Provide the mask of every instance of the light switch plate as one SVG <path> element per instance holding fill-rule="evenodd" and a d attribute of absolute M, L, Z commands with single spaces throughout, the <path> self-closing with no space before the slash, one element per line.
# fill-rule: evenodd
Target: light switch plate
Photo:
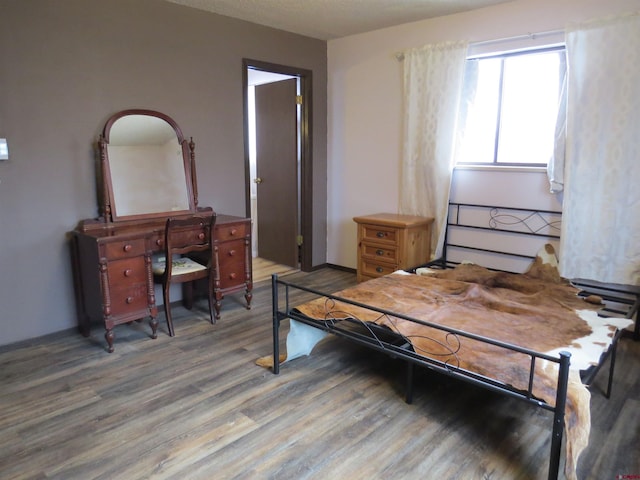
<path fill-rule="evenodd" d="M 8 160 L 9 158 L 8 144 L 6 139 L 4 138 L 0 138 L 0 160 Z"/>

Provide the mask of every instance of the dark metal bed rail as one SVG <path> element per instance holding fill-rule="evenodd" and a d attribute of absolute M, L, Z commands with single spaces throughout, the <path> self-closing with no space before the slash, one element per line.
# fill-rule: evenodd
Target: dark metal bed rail
<path fill-rule="evenodd" d="M 585 279 L 572 279 L 571 283 L 582 291 L 578 295 L 585 297 L 591 295 L 596 295 L 602 298 L 605 304 L 603 308 L 599 313 L 602 316 L 615 316 L 635 319 L 635 327 L 632 335 L 634 340 L 640 340 L 640 321 L 638 312 L 640 308 L 640 286 L 606 283 Z"/>
<path fill-rule="evenodd" d="M 558 357 L 545 354 L 500 341 L 421 320 L 326 293 L 313 289 L 279 280 L 277 275 L 272 275 L 273 359 L 273 374 L 279 374 L 279 330 L 281 320 L 292 319 L 395 357 L 407 361 L 407 402 L 410 403 L 412 392 L 411 382 L 414 365 L 419 365 L 502 394 L 519 399 L 549 411 L 553 412 L 552 439 L 548 479 L 557 479 L 559 466 L 563 433 L 570 360 L 570 354 L 562 351 Z M 460 337 L 482 342 L 527 356 L 530 360 L 528 389 L 524 390 L 502 383 L 498 380 L 467 370 L 443 361 L 421 355 L 412 349 L 408 340 L 396 337 L 386 338 L 386 335 L 376 332 L 364 322 L 361 331 L 340 325 L 346 320 L 329 319 L 324 321 L 312 319 L 296 311 L 290 304 L 290 295 L 292 291 L 306 292 L 317 297 L 342 302 L 373 311 L 381 315 L 399 318 L 439 330 L 456 337 L 460 342 Z M 536 360 L 544 360 L 558 364 L 559 368 L 555 405 L 551 405 L 535 397 L 533 391 Z M 284 292 L 284 300 L 279 296 L 282 288 Z"/>

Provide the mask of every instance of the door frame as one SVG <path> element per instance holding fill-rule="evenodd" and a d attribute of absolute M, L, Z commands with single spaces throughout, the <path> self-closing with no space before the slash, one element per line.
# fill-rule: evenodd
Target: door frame
<path fill-rule="evenodd" d="M 242 65 L 243 99 L 244 120 L 243 124 L 244 134 L 245 180 L 245 204 L 247 217 L 251 217 L 251 204 L 250 191 L 251 181 L 250 174 L 248 110 L 248 69 L 252 69 L 298 77 L 300 82 L 300 90 L 302 95 L 300 135 L 300 211 L 298 212 L 300 220 L 300 233 L 303 237 L 303 242 L 300 249 L 300 269 L 307 272 L 312 270 L 313 211 L 312 204 L 313 195 L 312 142 L 312 72 L 309 70 L 261 61 L 243 58 Z"/>

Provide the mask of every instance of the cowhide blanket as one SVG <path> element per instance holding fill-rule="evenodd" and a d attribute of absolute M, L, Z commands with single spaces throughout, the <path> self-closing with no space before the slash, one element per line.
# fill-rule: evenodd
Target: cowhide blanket
<path fill-rule="evenodd" d="M 598 318 L 596 311 L 601 307 L 585 301 L 575 294 L 579 291 L 559 275 L 555 267 L 538 258 L 526 274 L 514 274 L 491 271 L 475 265 L 461 265 L 452 270 L 428 271 L 426 275 L 393 274 L 361 283 L 334 295 L 438 325 L 442 325 L 543 353 L 555 354 L 563 349 L 572 353 L 572 366 L 570 374 L 565 423 L 567 434 L 565 472 L 568 478 L 574 478 L 578 456 L 588 443 L 590 426 L 589 391 L 580 381 L 579 370 L 598 362 L 601 354 L 607 349 L 617 328 L 624 328 L 632 323 L 624 319 Z M 321 321 L 351 318 L 385 325 L 407 338 L 417 353 L 445 362 L 453 368 L 458 367 L 484 375 L 523 391 L 528 389 L 530 360 L 528 356 L 460 336 L 452 336 L 441 330 L 340 302 L 320 298 L 296 308 L 301 314 Z M 555 404 L 558 367 L 556 363 L 537 361 L 533 395 L 551 405 Z"/>

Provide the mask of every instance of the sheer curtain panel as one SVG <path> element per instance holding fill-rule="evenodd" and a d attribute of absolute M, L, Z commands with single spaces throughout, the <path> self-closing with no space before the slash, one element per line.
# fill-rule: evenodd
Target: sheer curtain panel
<path fill-rule="evenodd" d="M 638 13 L 568 27 L 566 35 L 568 66 L 566 145 L 564 172 L 564 192 L 560 263 L 562 275 L 569 278 L 585 278 L 608 282 L 639 284 L 640 278 L 640 15 Z"/>
<path fill-rule="evenodd" d="M 432 244 L 432 256 L 441 256 L 447 212 L 447 207 L 454 161 L 455 148 L 458 138 L 458 116 L 467 52 L 467 42 L 445 42 L 404 51 L 404 122 L 403 159 L 401 164 L 400 205 L 401 213 L 434 217 L 434 237 L 438 239 L 436 247 Z"/>

